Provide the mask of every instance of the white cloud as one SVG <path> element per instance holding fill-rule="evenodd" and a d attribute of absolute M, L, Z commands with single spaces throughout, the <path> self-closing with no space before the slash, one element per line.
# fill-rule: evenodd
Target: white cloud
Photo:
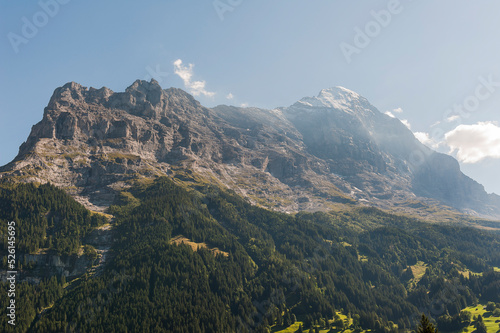
<path fill-rule="evenodd" d="M 402 120 L 400 120 L 407 128 L 411 130 L 411 125 L 408 120 L 404 119 Z"/>
<path fill-rule="evenodd" d="M 241 106 L 239 107 L 245 108 L 249 106 L 249 104 L 247 103 L 243 103 L 239 105 Z"/>
<path fill-rule="evenodd" d="M 430 134 L 426 132 L 413 132 L 414 136 L 423 144 L 431 148 L 435 149 L 439 148 L 442 144 L 444 142 L 438 142 L 433 138 L 432 138 Z"/>
<path fill-rule="evenodd" d="M 226 97 L 226 99 L 230 100 L 234 98 L 234 95 L 231 93 L 229 93 Z"/>
<path fill-rule="evenodd" d="M 453 115 L 449 117 L 446 120 L 446 122 L 452 122 L 458 119 L 460 119 L 460 116 L 458 115 Z"/>
<path fill-rule="evenodd" d="M 404 111 L 400 108 L 396 108 L 398 109 L 394 109 L 391 113 L 391 111 L 386 111 L 384 114 L 392 118 L 396 118 L 400 120 L 408 129 L 411 129 L 411 125 L 408 120 L 404 119 L 402 120 L 396 117 L 393 112 L 400 113 L 401 113 Z"/>
<path fill-rule="evenodd" d="M 431 146 L 433 142 L 433 141 L 430 136 L 429 133 L 423 132 L 415 132 L 414 134 L 417 139 L 423 144 L 429 146 Z"/>
<path fill-rule="evenodd" d="M 188 66 L 184 66 L 182 61 L 183 60 L 179 59 L 174 62 L 174 71 L 183 81 L 186 88 L 189 89 L 190 93 L 196 96 L 203 95 L 209 97 L 213 97 L 215 94 L 215 92 L 210 92 L 205 89 L 206 83 L 205 81 L 192 81 L 193 74 L 193 70 L 194 64 L 189 64 Z"/>
<path fill-rule="evenodd" d="M 460 125 L 451 131 L 445 134 L 445 139 L 446 143 L 450 148 L 450 153 L 455 152 L 456 150 L 458 160 L 464 163 L 476 163 L 486 158 L 500 158 L 500 128 L 495 122 L 480 122 L 473 125 Z"/>

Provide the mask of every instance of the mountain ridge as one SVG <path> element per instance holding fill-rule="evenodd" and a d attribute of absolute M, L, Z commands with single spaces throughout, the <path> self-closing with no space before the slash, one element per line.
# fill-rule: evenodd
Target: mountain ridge
<path fill-rule="evenodd" d="M 115 92 L 105 87 L 97 89 L 70 82 L 56 89 L 44 111 L 43 119 L 34 126 L 26 142 L 21 145 L 18 156 L 11 162 L 0 168 L 1 181 L 50 182 L 63 188 L 89 208 L 103 211 L 115 200 L 117 193 L 140 179 L 168 175 L 177 181 L 196 186 L 197 182 L 212 182 L 234 190 L 254 203 L 281 211 L 328 210 L 338 204 L 363 204 L 420 215 L 427 213 L 412 208 L 415 200 L 432 207 L 437 205 L 443 209 L 494 218 L 500 217 L 500 197 L 486 193 L 481 185 L 461 173 L 458 162 L 451 157 L 434 152 L 419 142 L 402 123 L 381 113 L 362 96 L 343 87 L 324 89 L 315 97 L 305 97 L 288 107 L 271 110 L 220 105 L 213 108 L 205 108 L 193 96 L 177 88 L 162 89 L 158 82 L 137 80 L 123 92 Z"/>

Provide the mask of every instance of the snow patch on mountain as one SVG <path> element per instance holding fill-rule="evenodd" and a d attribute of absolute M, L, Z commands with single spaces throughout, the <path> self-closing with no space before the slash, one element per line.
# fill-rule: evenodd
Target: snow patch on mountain
<path fill-rule="evenodd" d="M 298 109 L 307 112 L 312 112 L 314 109 L 319 108 L 336 109 L 351 114 L 357 113 L 361 109 L 369 113 L 374 113 L 370 108 L 360 108 L 366 101 L 364 98 L 355 92 L 340 86 L 321 90 L 317 96 L 313 97 L 304 97 L 286 110 L 289 112 L 294 109 Z"/>

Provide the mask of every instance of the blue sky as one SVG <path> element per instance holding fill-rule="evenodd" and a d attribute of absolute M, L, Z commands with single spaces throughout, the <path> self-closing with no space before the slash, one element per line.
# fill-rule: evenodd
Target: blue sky
<path fill-rule="evenodd" d="M 455 0 L 431 1 L 402 0 L 398 1 L 209 0 L 199 1 L 149 0 L 145 1 L 113 0 L 64 0 L 10 1 L 0 2 L 0 166 L 15 158 L 19 146 L 27 137 L 32 126 L 42 118 L 43 110 L 55 88 L 71 81 L 98 88 L 104 86 L 121 92 L 135 80 L 155 77 L 165 89 L 172 86 L 190 90 L 206 107 L 220 104 L 249 105 L 270 108 L 289 105 L 303 97 L 315 95 L 324 88 L 340 85 L 360 93 L 383 112 L 387 111 L 407 122 L 423 142 L 458 158 L 465 173 L 485 185 L 487 191 L 500 193 L 500 126 L 500 40 L 500 2 Z"/>

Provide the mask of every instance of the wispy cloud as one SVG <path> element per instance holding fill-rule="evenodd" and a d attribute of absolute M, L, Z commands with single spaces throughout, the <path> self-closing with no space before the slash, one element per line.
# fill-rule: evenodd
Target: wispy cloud
<path fill-rule="evenodd" d="M 392 118 L 396 118 L 394 114 L 390 111 L 386 111 L 385 114 L 386 115 Z"/>
<path fill-rule="evenodd" d="M 407 128 L 411 130 L 411 125 L 409 121 L 405 119 L 401 120 L 400 120 Z"/>
<path fill-rule="evenodd" d="M 226 97 L 226 99 L 230 100 L 234 98 L 234 95 L 231 93 L 229 93 Z"/>
<path fill-rule="evenodd" d="M 461 118 L 459 115 L 453 115 L 451 116 L 446 119 L 446 122 L 452 122 Z"/>
<path fill-rule="evenodd" d="M 415 137 L 423 144 L 428 146 L 432 146 L 433 141 L 428 133 L 424 132 L 414 132 Z"/>
<path fill-rule="evenodd" d="M 438 149 L 443 143 L 442 141 L 438 141 L 433 138 L 429 133 L 425 132 L 413 132 L 414 136 L 423 144 L 429 147 L 429 148 Z"/>
<path fill-rule="evenodd" d="M 193 70 L 194 64 L 189 64 L 186 66 L 184 66 L 182 61 L 183 60 L 179 59 L 174 62 L 174 73 L 180 77 L 183 81 L 186 88 L 195 96 L 203 95 L 209 97 L 213 97 L 216 93 L 207 91 L 205 87 L 207 82 L 203 81 L 192 81 L 193 77 Z"/>
<path fill-rule="evenodd" d="M 491 122 L 480 122 L 473 125 L 460 125 L 451 131 L 445 134 L 445 142 L 450 148 L 450 153 L 457 152 L 457 159 L 464 163 L 477 163 L 488 157 L 493 158 L 500 158 L 500 128 L 497 123 Z"/>
<path fill-rule="evenodd" d="M 392 118 L 396 118 L 400 120 L 408 129 L 411 129 L 411 125 L 407 119 L 400 119 L 394 115 L 394 113 L 398 113 L 399 114 L 403 113 L 403 112 L 402 108 L 396 108 L 391 111 L 386 111 L 384 114 Z"/>

